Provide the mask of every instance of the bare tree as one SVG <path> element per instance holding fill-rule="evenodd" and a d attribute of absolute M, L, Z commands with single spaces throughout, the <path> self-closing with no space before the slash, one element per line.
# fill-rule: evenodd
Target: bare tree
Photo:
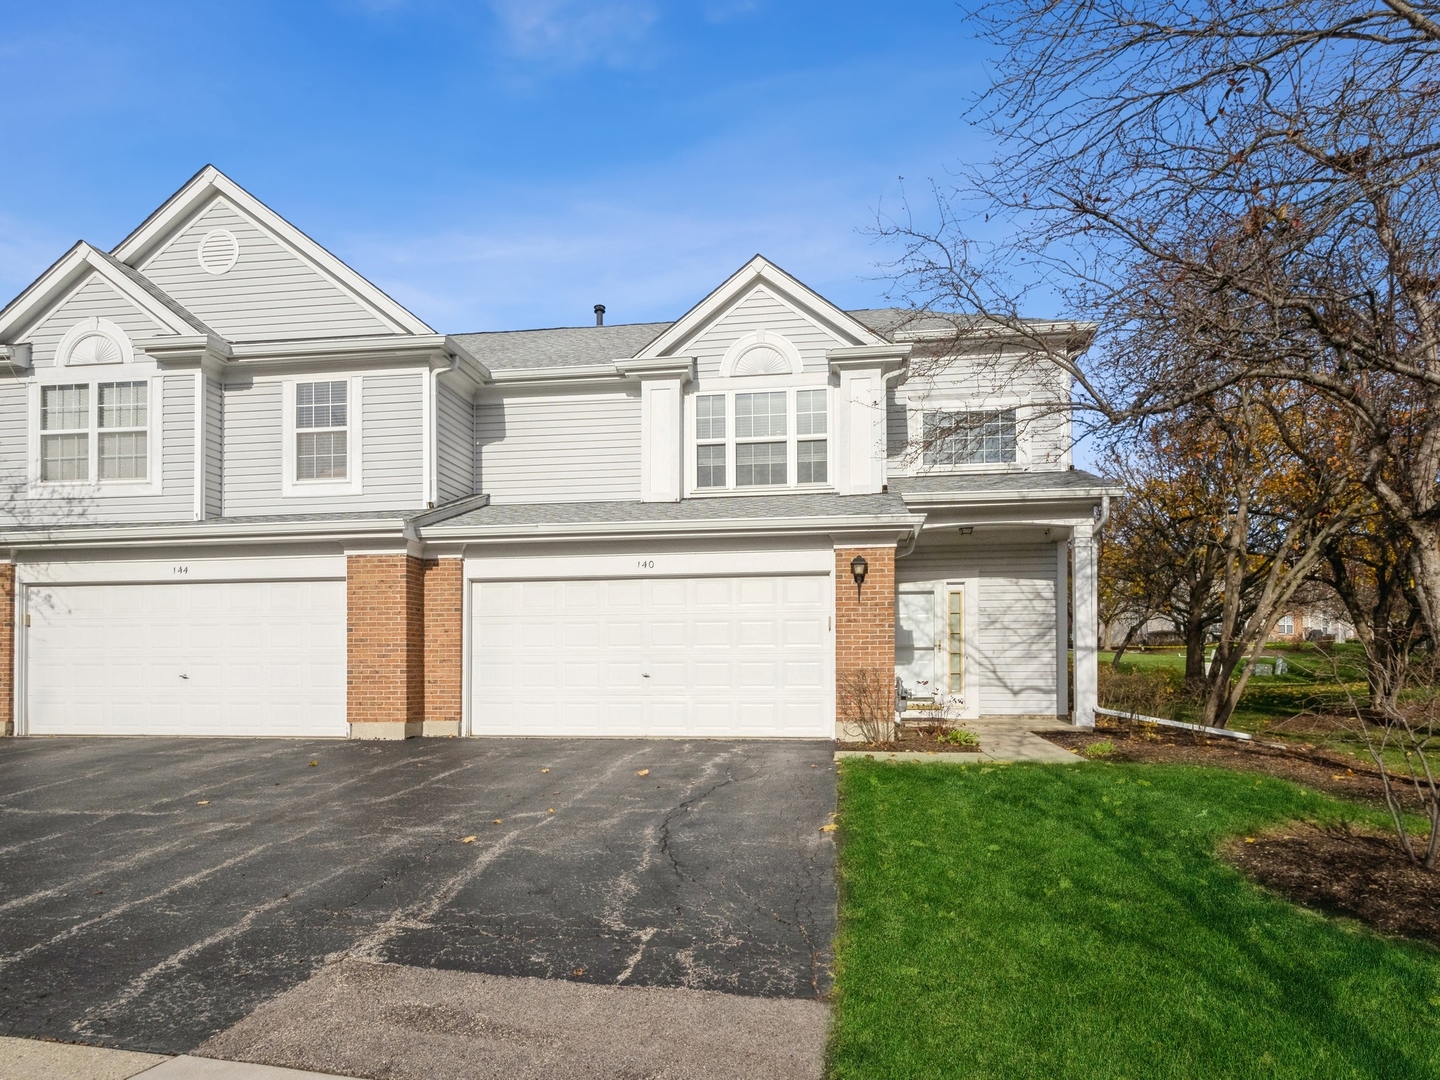
<path fill-rule="evenodd" d="M 1306 400 L 1323 399 L 1344 430 L 1346 459 L 1336 462 L 1413 541 L 1407 550 L 1420 617 L 1433 639 L 1440 628 L 1440 132 L 1440 4 L 1402 0 L 1105 0 L 1086 4 L 1025 0 L 971 16 L 1001 52 L 994 83 L 972 115 L 1003 147 L 996 161 L 966 170 L 954 191 L 937 191 L 939 218 L 885 217 L 880 231 L 898 243 L 897 288 L 918 311 L 960 310 L 1008 333 L 1025 333 L 1021 311 L 1038 288 L 1058 288 L 1067 307 L 1097 321 L 1106 336 L 1086 359 L 1036 337 L 1031 344 L 1074 380 L 1078 407 L 1103 422 L 1134 421 L 1240 388 L 1264 396 L 1283 386 Z M 1168 320 L 1182 322 L 1199 347 L 1172 355 L 1143 345 Z M 1006 221 L 1014 238 L 987 246 L 969 238 L 979 213 Z M 1137 305 L 1137 289 L 1154 293 Z"/>

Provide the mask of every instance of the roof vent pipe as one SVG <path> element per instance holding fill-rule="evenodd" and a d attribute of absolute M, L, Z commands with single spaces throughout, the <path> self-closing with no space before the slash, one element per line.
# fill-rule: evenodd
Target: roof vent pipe
<path fill-rule="evenodd" d="M 596 326 L 604 326 L 604 316 L 606 311 L 606 307 L 603 303 L 594 305 L 595 322 Z"/>

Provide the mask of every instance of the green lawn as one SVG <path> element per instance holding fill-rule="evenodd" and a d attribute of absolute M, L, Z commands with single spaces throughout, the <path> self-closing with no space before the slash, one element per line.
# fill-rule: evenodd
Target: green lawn
<path fill-rule="evenodd" d="M 831 1069 L 834 1078 L 1075 1077 L 1435 1078 L 1440 1075 L 1440 950 L 1383 939 L 1353 925 L 1318 916 L 1259 891 L 1212 854 L 1220 840 L 1290 820 L 1373 816 L 1278 780 L 1227 770 L 1155 765 L 999 766 L 905 765 L 850 759 L 841 771 L 841 915 Z"/>

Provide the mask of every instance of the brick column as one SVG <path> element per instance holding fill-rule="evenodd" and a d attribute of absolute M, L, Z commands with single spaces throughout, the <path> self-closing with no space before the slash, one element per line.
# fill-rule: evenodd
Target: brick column
<path fill-rule="evenodd" d="M 424 710 L 424 596 L 422 561 L 404 554 L 387 555 L 352 555 L 347 558 L 347 641 L 348 649 L 347 710 L 351 738 L 400 739 L 421 734 Z"/>
<path fill-rule="evenodd" d="M 15 695 L 14 674 L 15 583 L 16 579 L 14 563 L 0 564 L 0 735 L 14 735 L 14 699 Z"/>
<path fill-rule="evenodd" d="M 424 651 L 423 734 L 427 736 L 461 735 L 462 684 L 463 559 L 447 558 L 423 562 L 423 637 Z"/>
<path fill-rule="evenodd" d="M 848 679 L 867 674 L 872 675 L 878 692 L 883 694 L 885 685 L 893 688 L 895 657 L 895 604 L 896 600 L 895 547 L 873 547 L 836 548 L 835 646 L 836 652 L 837 724 L 842 720 L 845 709 L 844 688 Z M 868 565 L 864 585 L 856 589 L 850 563 L 857 555 L 864 557 Z"/>

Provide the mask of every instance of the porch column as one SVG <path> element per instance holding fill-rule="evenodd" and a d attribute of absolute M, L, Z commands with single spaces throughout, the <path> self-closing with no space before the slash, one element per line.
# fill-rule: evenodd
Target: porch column
<path fill-rule="evenodd" d="M 842 732 L 849 713 L 854 711 L 854 695 L 867 692 L 886 699 L 893 705 L 895 666 L 896 547 L 892 546 L 835 547 L 835 658 L 837 735 L 852 739 L 855 734 Z M 856 587 L 850 564 L 858 555 L 868 563 L 863 586 Z"/>
<path fill-rule="evenodd" d="M 1095 722 L 1094 710 L 1097 704 L 1098 615 L 1097 596 L 1097 559 L 1093 525 L 1087 522 L 1074 527 L 1072 535 L 1073 581 L 1073 602 L 1074 701 L 1073 722 L 1079 727 L 1093 727 Z"/>
<path fill-rule="evenodd" d="M 463 560 L 457 556 L 423 561 L 423 653 L 424 693 L 422 734 L 426 736 L 457 736 L 461 734 L 462 697 L 463 585 Z"/>
<path fill-rule="evenodd" d="M 406 553 L 347 556 L 347 716 L 352 739 L 401 739 L 422 734 L 424 707 L 423 637 L 424 589 L 422 560 Z"/>
<path fill-rule="evenodd" d="M 0 736 L 14 734 L 15 683 L 14 679 L 15 663 L 14 644 L 15 622 L 16 569 L 14 563 L 0 563 Z"/>
<path fill-rule="evenodd" d="M 1056 717 L 1069 718 L 1069 639 L 1070 629 L 1069 606 L 1070 591 L 1069 576 L 1069 540 L 1061 540 L 1056 543 L 1055 603 L 1056 653 Z"/>

